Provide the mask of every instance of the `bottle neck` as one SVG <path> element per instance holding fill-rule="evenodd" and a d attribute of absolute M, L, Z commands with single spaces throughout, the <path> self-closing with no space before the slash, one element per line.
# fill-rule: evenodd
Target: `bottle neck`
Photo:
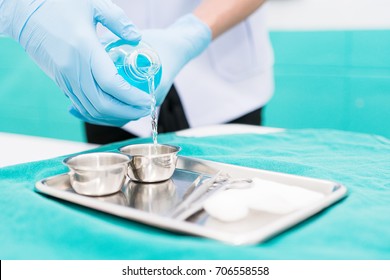
<path fill-rule="evenodd" d="M 158 55 L 153 51 L 149 49 L 145 48 L 140 48 L 127 55 L 125 59 L 125 66 L 124 70 L 127 75 L 136 79 L 140 81 L 148 80 L 155 76 L 160 69 L 161 65 Z"/>

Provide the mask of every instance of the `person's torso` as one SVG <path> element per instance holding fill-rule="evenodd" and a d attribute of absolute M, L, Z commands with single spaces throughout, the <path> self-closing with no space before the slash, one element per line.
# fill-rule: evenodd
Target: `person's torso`
<path fill-rule="evenodd" d="M 191 12 L 194 8 L 200 4 L 201 0 L 130 0 L 114 0 L 113 2 L 115 3 L 123 9 L 134 23 L 141 29 L 150 28 L 164 28 L 173 23 L 176 19 L 185 14 Z"/>
<path fill-rule="evenodd" d="M 175 84 L 183 104 L 189 122 L 191 127 L 228 121 L 264 105 L 271 97 L 273 90 L 272 68 L 273 64 L 273 55 L 265 23 L 265 12 L 263 7 L 255 11 L 252 15 L 229 30 L 214 40 L 204 52 L 184 67 L 175 80 Z M 114 2 L 124 9 L 128 16 L 141 30 L 147 28 L 163 28 L 167 27 L 180 17 L 192 11 L 203 1 L 199 0 L 115 0 Z M 198 108 L 200 103 L 203 110 L 208 110 L 207 114 Z M 196 80 L 202 82 L 192 83 Z M 225 108 L 223 110 L 217 109 L 221 107 Z"/>

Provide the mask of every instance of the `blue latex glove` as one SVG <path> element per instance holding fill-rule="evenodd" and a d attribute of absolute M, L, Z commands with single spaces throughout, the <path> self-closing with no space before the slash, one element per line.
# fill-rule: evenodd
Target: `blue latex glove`
<path fill-rule="evenodd" d="M 157 51 L 160 57 L 162 66 L 162 76 L 160 84 L 157 88 L 156 93 L 156 97 L 157 105 L 161 105 L 169 90 L 176 76 L 179 72 L 189 61 L 197 56 L 207 48 L 211 41 L 212 36 L 210 28 L 206 24 L 202 22 L 195 16 L 191 14 L 189 14 L 182 17 L 169 27 L 165 29 L 155 29 L 143 31 L 143 40 L 149 44 L 153 49 Z"/>
<path fill-rule="evenodd" d="M 74 0 L 0 0 L 0 32 L 12 37 L 19 42 L 28 53 L 44 71 L 48 75 L 59 85 L 72 102 L 73 106 L 71 113 L 84 120 L 92 123 L 121 126 L 131 120 L 138 119 L 148 114 L 150 110 L 150 98 L 148 94 L 130 85 L 121 77 L 96 36 L 96 24 L 99 22 L 119 37 L 136 44 L 141 38 L 140 34 L 132 23 L 121 9 L 108 0 L 90 0 L 86 1 Z"/>

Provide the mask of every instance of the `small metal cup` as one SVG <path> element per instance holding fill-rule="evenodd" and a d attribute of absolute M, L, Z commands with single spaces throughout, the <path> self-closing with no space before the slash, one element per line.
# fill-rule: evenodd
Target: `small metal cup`
<path fill-rule="evenodd" d="M 125 154 L 131 157 L 131 158 L 128 170 L 128 176 L 133 181 L 147 183 L 154 183 L 164 181 L 170 179 L 174 172 L 176 167 L 177 158 L 177 154 L 181 149 L 181 147 L 163 144 L 135 144 L 122 147 L 119 149 L 121 153 Z"/>
<path fill-rule="evenodd" d="M 95 153 L 87 153 L 74 156 L 67 158 L 62 162 L 70 168 L 69 175 L 71 185 L 76 192 L 83 195 L 94 196 L 102 196 L 112 194 L 118 192 L 124 183 L 130 159 L 128 156 L 122 154 L 109 152 L 97 152 Z"/>

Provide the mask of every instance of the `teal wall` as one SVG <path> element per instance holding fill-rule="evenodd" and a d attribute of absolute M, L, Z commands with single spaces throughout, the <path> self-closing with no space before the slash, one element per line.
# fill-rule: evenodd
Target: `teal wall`
<path fill-rule="evenodd" d="M 84 134 L 82 128 L 82 123 L 68 113 L 68 108 L 70 103 L 65 96 L 52 80 L 46 76 L 17 43 L 10 39 L 0 37 L 0 132 L 7 132 L 30 135 L 78 141 L 84 141 Z"/>
<path fill-rule="evenodd" d="M 380 31 L 371 31 L 277 32 L 271 32 L 271 38 L 275 53 L 275 82 L 276 86 L 275 95 L 265 110 L 265 125 L 278 127 L 293 128 L 331 128 L 384 135 L 390 138 L 390 31 L 386 30 Z"/>
<path fill-rule="evenodd" d="M 390 31 L 386 30 L 379 31 L 334 31 L 312 32 L 271 32 L 271 39 L 275 52 L 275 78 L 276 86 L 275 95 L 265 110 L 264 118 L 265 125 L 289 128 L 330 128 L 377 134 L 390 137 Z M 68 113 L 69 102 L 56 86 L 34 63 L 14 41 L 0 37 L 0 131 L 80 141 L 85 140 L 81 122 Z"/>

